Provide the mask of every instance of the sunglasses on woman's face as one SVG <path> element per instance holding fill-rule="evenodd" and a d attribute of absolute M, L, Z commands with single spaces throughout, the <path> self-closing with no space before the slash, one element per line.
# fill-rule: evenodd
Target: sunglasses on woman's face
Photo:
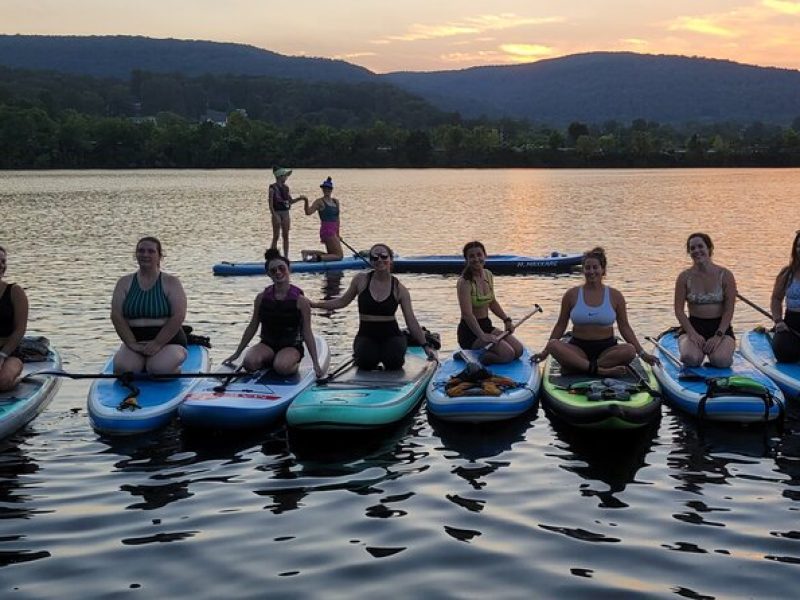
<path fill-rule="evenodd" d="M 371 254 L 369 259 L 373 262 L 375 262 L 379 260 L 388 260 L 390 257 L 388 253 L 380 253 L 376 254 Z"/>
<path fill-rule="evenodd" d="M 286 266 L 281 264 L 274 267 L 269 268 L 269 274 L 272 275 L 276 274 L 279 272 L 284 272 L 288 271 Z"/>

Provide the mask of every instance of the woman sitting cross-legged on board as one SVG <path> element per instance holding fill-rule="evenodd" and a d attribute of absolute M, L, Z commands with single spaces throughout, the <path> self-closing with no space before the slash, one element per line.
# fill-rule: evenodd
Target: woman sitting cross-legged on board
<path fill-rule="evenodd" d="M 534 356 L 535 360 L 541 361 L 551 354 L 560 364 L 565 372 L 578 372 L 607 377 L 624 376 L 629 365 L 637 355 L 649 364 L 654 364 L 657 358 L 644 351 L 628 321 L 625 298 L 619 291 L 603 284 L 607 262 L 603 248 L 597 247 L 584 254 L 583 263 L 584 284 L 570 289 L 564 294 L 558 319 L 550 335 L 550 339 L 542 352 Z M 561 340 L 571 319 L 573 325 L 572 336 L 568 341 Z M 616 321 L 620 334 L 627 343 L 619 344 L 614 335 L 613 325 Z"/>
<path fill-rule="evenodd" d="M 23 362 L 15 354 L 27 328 L 29 306 L 27 297 L 23 289 L 18 285 L 2 281 L 7 265 L 7 254 L 4 248 L 0 246 L 0 391 L 6 391 L 14 388 L 23 369 Z"/>
<path fill-rule="evenodd" d="M 370 271 L 356 274 L 344 294 L 337 298 L 311 303 L 312 308 L 331 309 L 343 308 L 357 298 L 360 324 L 353 346 L 355 365 L 365 369 L 376 369 L 380 363 L 388 370 L 400 369 L 404 365 L 407 346 L 406 336 L 400 331 L 395 315 L 399 305 L 401 309 L 407 326 L 412 336 L 423 348 L 430 359 L 435 358 L 435 351 L 427 342 L 424 334 L 414 314 L 408 289 L 391 274 L 393 253 L 386 244 L 376 244 L 369 250 L 369 259 L 373 267 Z"/>
<path fill-rule="evenodd" d="M 486 256 L 485 246 L 477 240 L 466 244 L 462 250 L 466 263 L 464 270 L 457 283 L 457 292 L 461 316 L 457 332 L 459 345 L 464 349 L 477 349 L 493 344 L 480 358 L 483 364 L 507 363 L 520 357 L 523 352 L 523 344 L 513 336 L 514 325 L 495 297 L 493 274 L 484 267 Z M 499 340 L 503 332 L 493 326 L 489 316 L 490 311 L 503 321 L 507 335 Z"/>
<path fill-rule="evenodd" d="M 260 324 L 261 328 L 261 341 L 247 351 L 242 364 L 248 372 L 270 367 L 278 374 L 285 376 L 295 373 L 303 356 L 303 342 L 308 349 L 317 378 L 324 376 L 318 360 L 316 344 L 311 325 L 310 303 L 301 289 L 290 283 L 290 261 L 281 256 L 276 249 L 270 248 L 265 253 L 266 269 L 273 283 L 255 297 L 252 317 L 243 334 L 236 351 L 223 362 L 228 363 L 235 361 L 253 338 Z"/>

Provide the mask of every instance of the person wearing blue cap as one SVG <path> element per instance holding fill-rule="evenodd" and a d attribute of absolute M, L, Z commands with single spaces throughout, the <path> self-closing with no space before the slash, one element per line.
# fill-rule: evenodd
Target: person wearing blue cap
<path fill-rule="evenodd" d="M 289 188 L 286 184 L 286 180 L 291 174 L 293 170 L 275 166 L 272 170 L 276 181 L 268 187 L 268 204 L 270 212 L 273 236 L 270 247 L 277 249 L 278 238 L 282 235 L 283 239 L 283 255 L 288 257 L 289 249 L 289 232 L 291 223 L 290 214 L 291 205 L 296 202 L 303 201 L 307 202 L 307 196 L 292 198 Z"/>
<path fill-rule="evenodd" d="M 317 212 L 320 219 L 320 241 L 326 246 L 326 251 L 314 250 L 301 250 L 302 260 L 315 262 L 322 261 L 337 261 L 343 259 L 343 249 L 339 235 L 340 215 L 340 203 L 338 199 L 332 197 L 333 186 L 332 177 L 328 177 L 320 186 L 324 195 L 311 203 L 305 199 L 305 212 L 307 216 Z"/>

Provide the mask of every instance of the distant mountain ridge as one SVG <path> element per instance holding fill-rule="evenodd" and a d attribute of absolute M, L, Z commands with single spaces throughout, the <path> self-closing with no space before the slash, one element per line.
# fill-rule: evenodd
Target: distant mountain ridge
<path fill-rule="evenodd" d="M 333 81 L 352 83 L 374 80 L 376 76 L 369 70 L 340 60 L 305 57 L 292 57 L 247 45 L 194 40 L 158 39 L 139 36 L 58 36 L 0 35 L 0 64 L 17 68 L 40 70 L 52 70 L 75 74 L 127 79 L 135 69 L 159 73 L 179 72 L 192 77 L 208 73 L 264 76 L 306 80 Z"/>
<path fill-rule="evenodd" d="M 600 123 L 611 120 L 628 122 L 639 119 L 670 123 L 738 121 L 787 124 L 800 115 L 800 71 L 740 64 L 730 61 L 681 56 L 647 55 L 624 52 L 592 52 L 521 65 L 477 67 L 462 70 L 420 73 L 399 72 L 380 75 L 340 60 L 288 56 L 242 44 L 123 36 L 52 36 L 0 35 L 0 64 L 23 69 L 42 69 L 127 80 L 132 70 L 200 76 L 206 73 L 276 77 L 312 82 L 345 83 L 386 82 L 422 98 L 442 110 L 471 118 L 478 117 L 527 119 L 537 123 L 562 126 L 573 121 Z"/>
<path fill-rule="evenodd" d="M 400 72 L 384 75 L 386 79 L 409 91 L 420 95 L 441 109 L 460 112 L 463 116 L 474 117 L 484 114 L 491 117 L 506 116 L 556 124 L 580 121 L 599 123 L 609 120 L 628 121 L 640 118 L 662 122 L 763 121 L 785 124 L 800 115 L 800 71 L 747 65 L 723 60 L 663 55 L 646 55 L 624 52 L 593 52 L 513 66 L 477 67 L 463 70 L 428 73 Z"/>

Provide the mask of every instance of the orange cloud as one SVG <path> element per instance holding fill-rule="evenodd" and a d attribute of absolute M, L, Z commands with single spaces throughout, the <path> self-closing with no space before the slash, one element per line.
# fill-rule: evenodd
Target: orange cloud
<path fill-rule="evenodd" d="M 500 46 L 500 50 L 509 55 L 509 59 L 516 62 L 527 62 L 554 55 L 554 50 L 550 47 L 542 45 L 532 44 L 504 44 Z"/>
<path fill-rule="evenodd" d="M 710 17 L 703 18 L 699 17 L 680 17 L 667 28 L 671 31 L 685 31 L 718 37 L 736 37 L 740 34 L 736 31 L 725 27 L 717 23 Z"/>
<path fill-rule="evenodd" d="M 504 13 L 496 15 L 481 15 L 473 17 L 467 17 L 460 21 L 437 25 L 412 24 L 406 34 L 389 36 L 385 40 L 398 41 L 415 41 L 436 39 L 471 34 L 482 34 L 488 31 L 502 30 L 524 26 L 538 25 L 562 22 L 563 17 L 521 17 L 512 13 Z"/>

